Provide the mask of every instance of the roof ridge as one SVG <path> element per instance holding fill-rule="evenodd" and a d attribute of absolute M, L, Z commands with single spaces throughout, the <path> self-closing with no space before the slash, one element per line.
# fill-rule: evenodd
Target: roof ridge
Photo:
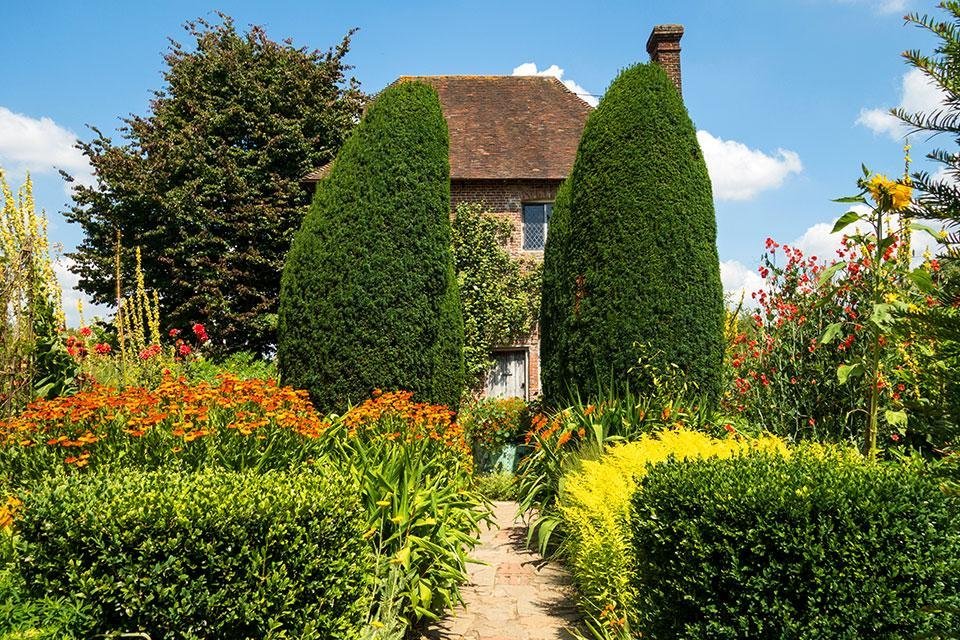
<path fill-rule="evenodd" d="M 555 76 L 537 75 L 490 74 L 438 74 L 434 75 L 426 74 L 420 74 L 418 75 L 401 75 L 397 79 L 426 78 L 462 78 L 479 79 L 528 78 L 551 79 L 558 80 Z"/>

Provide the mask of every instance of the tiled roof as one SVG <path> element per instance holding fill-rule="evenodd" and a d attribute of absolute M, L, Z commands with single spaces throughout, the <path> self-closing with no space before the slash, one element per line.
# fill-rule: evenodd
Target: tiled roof
<path fill-rule="evenodd" d="M 420 81 L 430 85 L 437 91 L 448 126 L 450 138 L 451 179 L 514 179 L 523 178 L 564 179 L 571 170 L 582 131 L 591 107 L 555 78 L 542 76 L 452 76 L 402 76 L 396 82 Z M 310 176 L 328 169 L 328 165 L 314 172 Z"/>
<path fill-rule="evenodd" d="M 316 169 L 307 174 L 302 180 L 302 182 L 314 183 L 319 181 L 328 174 L 333 163 L 331 161 Z"/>

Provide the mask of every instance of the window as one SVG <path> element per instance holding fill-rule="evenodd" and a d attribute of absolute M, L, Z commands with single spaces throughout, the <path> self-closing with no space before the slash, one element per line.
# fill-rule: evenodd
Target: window
<path fill-rule="evenodd" d="M 523 236 L 522 249 L 527 250 L 544 250 L 549 220 L 552 213 L 553 203 L 529 203 L 523 205 L 522 217 L 523 229 Z"/>

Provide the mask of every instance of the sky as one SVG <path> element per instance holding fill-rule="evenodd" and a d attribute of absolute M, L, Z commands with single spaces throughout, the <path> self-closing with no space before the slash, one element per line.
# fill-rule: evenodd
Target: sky
<path fill-rule="evenodd" d="M 433 1 L 225 0 L 166 0 L 162 2 L 39 0 L 29 3 L 0 0 L 0 61 L 0 164 L 12 185 L 20 185 L 27 170 L 33 175 L 36 201 L 49 215 L 51 240 L 69 252 L 83 236 L 80 229 L 62 219 L 69 202 L 69 189 L 56 170 L 62 168 L 83 182 L 91 180 L 89 165 L 72 144 L 78 138 L 90 140 L 92 125 L 117 138 L 122 116 L 147 114 L 152 91 L 162 87 L 163 55 L 171 38 L 187 43 L 183 22 L 223 10 L 241 26 L 262 24 L 271 38 L 321 50 L 336 44 L 350 28 L 357 28 L 347 60 L 365 92 L 374 93 L 401 75 L 545 73 L 555 75 L 590 102 L 600 96 L 621 68 L 646 59 L 645 43 L 654 24 L 683 23 L 682 66 L 684 100 L 696 127 L 713 182 L 722 277 L 727 292 L 752 291 L 762 285 L 756 269 L 767 236 L 824 258 L 831 255 L 839 240 L 828 233 L 845 207 L 830 200 L 855 192 L 861 164 L 895 177 L 903 172 L 904 131 L 885 111 L 897 105 L 919 112 L 936 108 L 940 95 L 899 55 L 908 48 L 931 52 L 936 43 L 929 34 L 903 21 L 906 12 L 937 13 L 933 0 L 675 0 L 509 2 L 437 0 Z M 67 258 L 57 264 L 69 319 L 75 322 L 77 293 Z M 934 145 L 950 147 L 950 139 L 912 139 L 914 168 L 938 169 L 922 157 Z"/>

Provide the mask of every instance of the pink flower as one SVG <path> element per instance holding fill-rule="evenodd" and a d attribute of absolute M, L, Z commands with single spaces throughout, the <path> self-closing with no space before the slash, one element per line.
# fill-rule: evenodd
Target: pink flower
<path fill-rule="evenodd" d="M 170 329 L 169 333 L 169 337 L 174 338 L 176 338 L 181 333 L 181 329 L 173 328 L 175 329 Z"/>

